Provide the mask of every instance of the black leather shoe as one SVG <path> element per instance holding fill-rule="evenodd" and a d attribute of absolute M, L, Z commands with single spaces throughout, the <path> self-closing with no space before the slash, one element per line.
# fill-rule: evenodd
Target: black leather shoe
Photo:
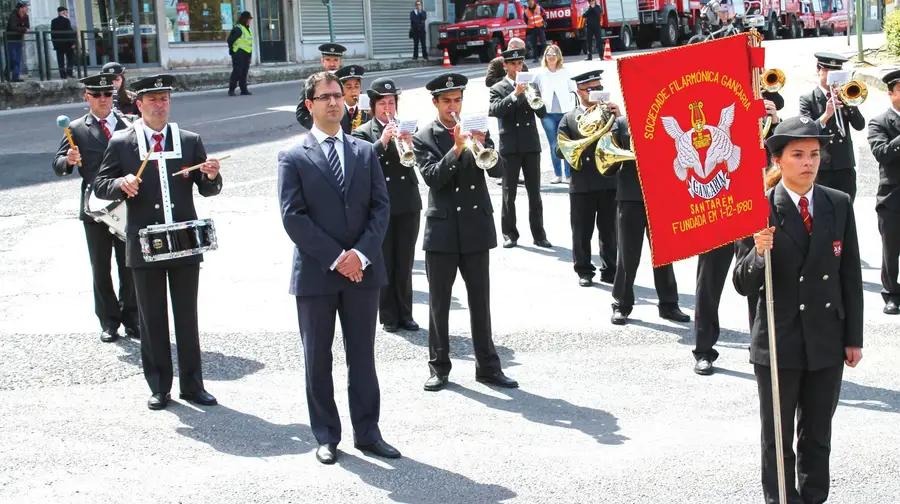
<path fill-rule="evenodd" d="M 503 244 L 503 248 L 512 248 L 516 246 L 517 244 L 517 240 L 509 238 L 505 238 Z"/>
<path fill-rule="evenodd" d="M 241 92 L 240 95 L 243 96 L 247 96 L 252 95 L 252 93 L 248 91 L 244 92 Z"/>
<path fill-rule="evenodd" d="M 355 447 L 360 450 L 381 457 L 395 459 L 401 457 L 401 453 L 395 448 L 382 440 L 381 440 L 369 445 L 362 445 L 356 444 Z"/>
<path fill-rule="evenodd" d="M 125 336 L 128 337 L 136 339 L 140 339 L 140 333 L 137 329 L 133 328 L 130 328 L 126 327 L 125 332 Z"/>
<path fill-rule="evenodd" d="M 535 245 L 539 247 L 546 248 L 552 248 L 552 246 L 550 242 L 545 238 L 543 239 L 533 241 Z"/>
<path fill-rule="evenodd" d="M 198 391 L 200 392 L 185 394 L 187 393 L 180 393 L 179 396 L 182 400 L 185 400 L 196 404 L 208 406 L 217 405 L 217 401 L 215 397 L 209 393 L 204 390 Z"/>
<path fill-rule="evenodd" d="M 165 409 L 167 405 L 170 398 L 170 394 L 160 394 L 153 394 L 148 401 L 147 405 L 150 410 L 160 410 Z"/>
<path fill-rule="evenodd" d="M 231 90 L 228 92 L 228 96 L 232 96 L 232 97 L 236 96 L 236 95 L 235 91 Z"/>
<path fill-rule="evenodd" d="M 697 361 L 694 367 L 694 372 L 699 375 L 707 376 L 713 374 L 713 367 L 712 362 L 706 358 L 702 358 Z"/>
<path fill-rule="evenodd" d="M 415 321 L 410 319 L 411 320 L 404 320 L 400 321 L 399 326 L 401 328 L 408 331 L 417 331 L 421 328 Z"/>
<path fill-rule="evenodd" d="M 429 391 L 438 391 L 442 389 L 447 385 L 448 381 L 448 375 L 442 375 L 434 374 L 424 383 L 424 390 Z"/>
<path fill-rule="evenodd" d="M 614 274 L 610 275 L 607 275 L 601 274 L 600 278 L 600 282 L 608 284 L 613 284 L 614 282 L 615 275 Z"/>
<path fill-rule="evenodd" d="M 498 371 L 489 375 L 480 376 L 476 376 L 476 380 L 477 382 L 489 384 L 505 388 L 518 388 L 518 382 L 513 379 L 508 377 L 501 371 Z"/>
<path fill-rule="evenodd" d="M 323 464 L 328 465 L 334 464 L 337 458 L 337 445 L 334 443 L 330 443 L 328 444 L 320 445 L 316 451 L 316 458 L 319 462 Z"/>
<path fill-rule="evenodd" d="M 101 333 L 100 338 L 101 342 L 106 342 L 104 343 L 112 342 L 116 341 L 119 336 L 117 330 L 103 329 Z"/>
<path fill-rule="evenodd" d="M 898 304 L 893 301 L 888 301 L 885 306 L 883 310 L 884 314 L 895 315 L 900 314 L 900 307 L 898 307 Z"/>
<path fill-rule="evenodd" d="M 675 306 L 676 307 L 659 307 L 659 314 L 661 318 L 669 320 L 676 322 L 688 322 L 691 320 L 689 316 L 681 311 L 679 307 Z"/>
<path fill-rule="evenodd" d="M 384 331 L 388 332 L 393 333 L 397 332 L 399 327 L 398 324 L 392 323 L 388 323 L 390 324 L 384 324 L 383 327 Z"/>
<path fill-rule="evenodd" d="M 614 309 L 613 313 L 611 317 L 611 323 L 615 325 L 625 325 L 627 321 L 627 315 L 622 312 L 622 311 L 618 309 Z"/>
<path fill-rule="evenodd" d="M 580 278 L 578 284 L 583 287 L 589 287 L 593 285 L 593 281 L 591 278 L 584 277 Z"/>

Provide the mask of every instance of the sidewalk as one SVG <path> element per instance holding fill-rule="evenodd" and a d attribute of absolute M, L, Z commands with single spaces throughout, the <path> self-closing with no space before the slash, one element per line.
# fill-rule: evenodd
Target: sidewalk
<path fill-rule="evenodd" d="M 852 72 L 853 78 L 862 82 L 869 88 L 887 91 L 886 86 L 881 79 L 888 72 L 900 68 L 900 56 L 892 55 L 883 46 L 876 49 L 872 49 L 864 51 L 864 63 L 859 63 L 856 59 L 856 54 L 851 57 L 854 67 Z"/>
<path fill-rule="evenodd" d="M 0 110 L 5 110 L 66 103 L 76 103 L 82 100 L 83 89 L 77 79 L 45 81 L 31 80 L 20 83 L 0 83 Z M 166 73 L 175 75 L 177 79 L 176 86 L 177 91 L 196 91 L 214 89 L 226 90 L 231 72 L 231 67 L 200 67 L 166 70 L 159 68 L 127 69 L 127 78 L 129 83 L 135 81 L 138 76 Z M 249 85 L 273 82 L 297 81 L 305 78 L 321 69 L 321 65 L 317 62 L 300 64 L 259 65 L 250 68 L 248 80 Z M 362 66 L 368 72 L 434 66 L 438 66 L 442 63 L 440 58 L 433 58 L 429 61 L 408 59 L 344 60 L 345 64 L 354 64 Z"/>

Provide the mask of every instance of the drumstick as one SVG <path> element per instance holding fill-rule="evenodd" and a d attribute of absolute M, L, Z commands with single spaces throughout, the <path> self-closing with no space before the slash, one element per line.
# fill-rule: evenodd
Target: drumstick
<path fill-rule="evenodd" d="M 185 173 L 199 169 L 205 162 L 181 170 L 177 172 L 172 175 L 173 177 Z M 231 157 L 231 154 L 227 154 L 218 158 L 213 158 L 219 161 L 227 159 Z"/>
<path fill-rule="evenodd" d="M 70 123 L 70 119 L 66 115 L 62 115 L 57 117 L 57 125 L 63 129 L 66 136 L 71 149 L 78 150 L 71 135 L 69 127 Z M 80 167 L 83 165 L 80 161 L 76 163 Z"/>
<path fill-rule="evenodd" d="M 139 181 L 142 173 L 151 156 L 153 152 L 152 150 L 148 149 L 147 154 L 144 159 L 136 174 L 136 177 Z M 132 197 L 130 194 L 128 197 Z"/>

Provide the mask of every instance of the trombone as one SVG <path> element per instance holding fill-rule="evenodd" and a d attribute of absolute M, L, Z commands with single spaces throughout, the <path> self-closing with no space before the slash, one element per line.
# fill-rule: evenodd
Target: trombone
<path fill-rule="evenodd" d="M 485 147 L 475 138 L 470 136 L 465 142 L 465 147 L 469 149 L 474 157 L 477 166 L 484 170 L 492 169 L 497 163 L 499 159 L 499 155 L 495 149 Z M 452 116 L 457 124 L 462 124 L 457 114 L 451 111 Z"/>
<path fill-rule="evenodd" d="M 836 100 L 838 99 L 845 105 L 852 107 L 857 107 L 866 101 L 868 93 L 867 86 L 862 81 L 852 80 L 840 86 L 841 85 L 833 85 L 831 98 L 836 111 L 837 109 L 837 104 Z M 841 116 L 836 121 L 840 135 L 846 138 L 846 130 Z"/>
<path fill-rule="evenodd" d="M 778 68 L 767 70 L 761 77 L 761 89 L 766 92 L 773 93 L 778 93 L 784 86 L 786 79 L 785 74 Z M 766 117 L 761 135 L 765 139 L 771 128 L 773 120 L 770 115 Z"/>
<path fill-rule="evenodd" d="M 406 142 L 399 139 L 399 133 L 391 137 L 399 154 L 401 164 L 408 167 L 413 167 L 416 163 L 416 157 L 411 145 Z M 400 126 L 396 119 L 396 115 L 392 117 L 389 112 L 387 115 L 389 124 L 394 124 Z"/>

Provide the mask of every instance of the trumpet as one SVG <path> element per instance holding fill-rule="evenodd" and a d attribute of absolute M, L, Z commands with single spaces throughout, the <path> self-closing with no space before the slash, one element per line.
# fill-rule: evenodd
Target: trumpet
<path fill-rule="evenodd" d="M 596 142 L 594 156 L 595 164 L 600 174 L 604 176 L 614 176 L 618 170 L 612 168 L 625 161 L 633 161 L 635 157 L 633 150 L 633 140 L 631 150 L 622 149 L 616 142 L 611 133 L 611 129 L 616 117 L 609 111 L 605 104 L 599 103 L 591 106 L 578 120 L 578 130 L 585 138 L 573 140 L 562 134 L 558 134 L 558 147 L 565 160 L 576 170 L 580 170 L 582 166 L 582 155 L 589 146 Z"/>
<path fill-rule="evenodd" d="M 528 83 L 525 88 L 524 93 L 530 107 L 535 110 L 540 108 L 545 105 L 542 99 L 538 94 L 536 90 L 532 83 Z"/>
<path fill-rule="evenodd" d="M 399 154 L 401 164 L 408 167 L 416 166 L 416 157 L 411 145 L 406 142 L 399 139 L 399 134 L 392 136 L 395 147 Z M 388 113 L 387 115 L 389 124 L 399 124 L 396 120 L 396 116 L 392 116 Z"/>
<path fill-rule="evenodd" d="M 772 93 L 778 93 L 783 87 L 786 81 L 785 74 L 779 69 L 775 68 L 766 71 L 761 78 L 761 90 Z M 767 116 L 764 123 L 761 135 L 764 139 L 768 134 L 772 125 L 772 116 Z"/>
<path fill-rule="evenodd" d="M 492 169 L 497 163 L 499 159 L 499 155 L 495 149 L 487 148 L 476 139 L 470 136 L 465 142 L 465 147 L 469 149 L 474 157 L 477 166 L 484 170 Z M 457 124 L 462 124 L 458 116 L 455 112 L 451 112 L 452 115 Z"/>

